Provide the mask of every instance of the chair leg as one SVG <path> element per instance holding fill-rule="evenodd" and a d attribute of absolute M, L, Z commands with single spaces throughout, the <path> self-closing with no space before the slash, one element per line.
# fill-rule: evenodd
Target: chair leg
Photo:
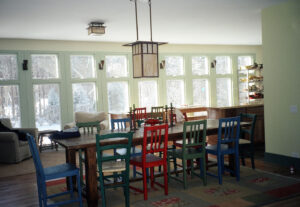
<path fill-rule="evenodd" d="M 183 172 L 183 177 L 184 189 L 188 188 L 187 187 L 187 160 L 183 159 L 182 158 Z"/>
<path fill-rule="evenodd" d="M 243 151 L 240 152 L 240 154 L 243 167 L 244 165 L 245 167 L 245 159 Z"/>
<path fill-rule="evenodd" d="M 83 206 L 82 201 L 82 194 L 80 182 L 80 177 L 78 173 L 76 177 L 77 179 L 77 183 L 78 197 L 79 202 L 80 206 L 81 207 Z"/>
<path fill-rule="evenodd" d="M 154 185 L 154 167 L 150 168 L 150 175 L 151 177 L 150 178 L 151 182 L 151 186 L 153 189 Z"/>
<path fill-rule="evenodd" d="M 222 183 L 222 163 L 223 165 L 222 160 L 222 155 L 217 155 L 218 170 L 218 176 L 220 186 Z"/>
<path fill-rule="evenodd" d="M 194 162 L 193 164 L 194 160 L 193 159 L 191 160 L 190 161 L 191 167 L 190 165 L 191 169 L 191 178 L 193 178 L 194 168 Z"/>
<path fill-rule="evenodd" d="M 239 154 L 237 153 L 235 153 L 235 172 L 236 180 L 239 181 L 240 179 L 240 167 L 239 158 Z"/>
<path fill-rule="evenodd" d="M 73 199 L 74 197 L 74 192 L 73 185 L 72 176 L 70 176 L 69 179 L 67 179 L 69 182 L 69 187 L 70 189 L 69 188 L 71 198 Z"/>
<path fill-rule="evenodd" d="M 251 161 L 252 169 L 256 169 L 255 168 L 254 155 L 252 153 L 251 157 Z"/>
<path fill-rule="evenodd" d="M 201 164 L 199 165 L 202 165 L 202 169 L 201 172 L 202 176 L 201 177 L 203 178 L 203 182 L 206 187 L 207 183 L 207 181 L 206 168 L 207 170 L 206 166 L 207 168 L 206 163 L 206 157 L 202 157 L 200 160 Z"/>
<path fill-rule="evenodd" d="M 125 199 L 126 207 L 129 207 L 130 205 L 130 201 L 129 186 L 129 175 L 127 171 L 125 174 L 125 179 L 124 177 L 125 181 L 124 191 Z"/>
<path fill-rule="evenodd" d="M 170 156 L 171 155 L 167 154 L 167 166 L 168 178 L 168 182 L 170 182 L 170 178 L 171 174 L 170 169 Z M 174 164 L 174 169 L 175 167 L 175 162 Z"/>
<path fill-rule="evenodd" d="M 147 178 L 146 173 L 146 169 L 143 165 L 142 169 L 143 179 L 143 188 L 144 196 L 144 200 L 147 200 Z"/>
<path fill-rule="evenodd" d="M 37 183 L 38 191 L 39 203 L 39 207 L 42 207 L 42 201 L 43 203 L 42 196 L 42 187 L 40 182 L 38 178 L 37 179 Z"/>
<path fill-rule="evenodd" d="M 163 166 L 164 176 L 164 185 L 165 195 L 168 195 L 168 183 L 167 168 L 167 163 L 165 162 Z"/>
<path fill-rule="evenodd" d="M 102 203 L 102 207 L 105 207 L 106 205 L 106 201 L 105 192 L 104 183 L 103 176 L 104 175 L 100 176 L 100 186 Z M 102 173 L 101 171 L 100 173 Z"/>

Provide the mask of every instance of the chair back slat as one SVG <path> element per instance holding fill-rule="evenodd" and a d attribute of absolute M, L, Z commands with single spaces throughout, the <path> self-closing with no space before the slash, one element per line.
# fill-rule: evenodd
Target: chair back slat
<path fill-rule="evenodd" d="M 247 135 L 248 133 L 251 143 L 253 143 L 254 136 L 254 132 L 256 121 L 256 114 L 249 114 L 241 113 L 240 116 L 241 117 L 241 121 L 250 121 L 251 123 L 251 124 L 250 128 L 247 128 L 241 127 L 241 132 L 240 137 L 244 137 L 246 133 Z"/>
<path fill-rule="evenodd" d="M 163 152 L 166 153 L 168 141 L 168 125 L 166 124 L 162 124 L 164 125 L 146 126 L 144 128 L 143 149 L 142 157 L 145 158 L 146 154 L 151 154 L 159 152 Z M 149 134 L 150 136 L 150 140 L 148 140 Z M 149 146 L 147 150 L 147 146 L 149 144 L 150 148 Z"/>
<path fill-rule="evenodd" d="M 143 108 L 135 108 L 135 120 L 142 120 L 147 118 L 147 116 L 146 107 L 141 107 Z"/>
<path fill-rule="evenodd" d="M 94 134 L 94 129 L 95 127 L 98 134 L 100 131 L 100 122 L 98 121 L 94 122 L 77 122 L 76 125 L 79 129 L 82 129 L 84 134 Z"/>
<path fill-rule="evenodd" d="M 218 147 L 222 146 L 220 145 L 222 144 L 226 144 L 233 143 L 236 145 L 238 145 L 239 140 L 240 128 L 240 118 L 239 116 L 237 117 L 223 118 L 219 119 L 218 139 Z"/>
<path fill-rule="evenodd" d="M 129 118 L 122 118 L 118 119 L 111 119 L 111 126 L 112 130 L 116 130 L 115 129 L 119 130 L 123 130 L 127 128 L 128 127 L 130 127 L 131 121 L 131 119 Z"/>
<path fill-rule="evenodd" d="M 206 132 L 207 120 L 201 120 L 197 121 L 194 121 L 184 122 L 183 129 L 183 150 L 184 152 L 185 148 L 201 146 L 205 146 L 206 138 Z"/>
<path fill-rule="evenodd" d="M 164 113 L 164 107 L 162 106 L 159 106 L 155 107 L 151 107 L 151 118 L 156 119 L 163 119 Z"/>
<path fill-rule="evenodd" d="M 27 138 L 29 145 L 29 146 L 33 159 L 36 170 L 37 176 L 41 176 L 41 178 L 45 178 L 44 169 L 40 159 L 39 153 L 37 148 L 35 140 L 33 136 L 27 133 Z"/>
<path fill-rule="evenodd" d="M 132 143 L 133 132 L 130 132 L 126 133 L 114 133 L 103 135 L 96 134 L 96 146 L 97 156 L 98 168 L 101 173 L 102 171 L 102 163 L 108 161 L 116 161 L 120 159 L 126 161 L 126 168 L 129 169 L 129 165 L 130 155 L 131 150 L 130 150 Z M 115 154 L 107 154 L 106 156 L 102 156 L 103 152 L 110 150 L 124 149 L 125 147 L 126 151 L 127 152 L 123 155 Z M 106 145 L 100 143 L 103 142 L 107 139 L 110 139 L 110 141 L 114 139 L 118 139 L 122 138 L 124 143 L 125 144 L 108 144 Z"/>

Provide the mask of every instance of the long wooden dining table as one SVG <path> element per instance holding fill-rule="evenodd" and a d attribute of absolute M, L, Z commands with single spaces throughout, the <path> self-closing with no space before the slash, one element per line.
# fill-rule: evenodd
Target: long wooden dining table
<path fill-rule="evenodd" d="M 76 165 L 76 150 L 83 149 L 85 153 L 85 167 L 86 189 L 86 197 L 88 206 L 97 206 L 98 202 L 97 177 L 97 172 L 96 149 L 96 141 L 95 134 L 84 135 L 82 134 L 81 136 L 76 138 L 60 139 L 53 140 L 65 148 L 66 162 L 72 164 Z M 169 128 L 168 135 L 168 141 L 181 140 L 183 136 L 183 123 L 176 123 L 176 125 Z M 217 120 L 207 120 L 207 136 L 211 135 L 215 135 L 218 133 L 219 121 Z M 132 145 L 141 145 L 143 142 L 143 134 L 144 128 L 140 127 L 134 132 L 133 136 Z M 121 143 L 125 141 L 124 139 L 120 138 L 120 139 L 109 140 L 100 143 L 103 145 L 108 145 L 114 143 Z M 119 132 L 123 132 L 125 131 L 113 130 L 101 130 L 100 135 Z M 242 122 L 240 126 L 246 126 L 250 124 L 246 122 Z M 234 166 L 234 159 L 230 159 L 230 166 Z"/>

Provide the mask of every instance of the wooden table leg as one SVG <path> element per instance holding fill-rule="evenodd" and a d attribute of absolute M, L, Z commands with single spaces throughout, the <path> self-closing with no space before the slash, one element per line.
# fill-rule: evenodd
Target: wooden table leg
<path fill-rule="evenodd" d="M 76 150 L 72 150 L 66 149 L 66 163 L 69 163 L 74 165 L 75 167 L 76 165 Z M 75 188 L 76 186 L 76 179 L 75 175 L 72 179 L 73 185 Z M 67 182 L 67 189 L 70 190 L 69 187 L 69 182 Z"/>
<path fill-rule="evenodd" d="M 96 148 L 94 147 L 90 147 L 85 149 L 85 158 L 86 186 L 87 194 L 86 192 L 87 198 L 87 202 L 89 207 L 93 206 L 91 207 L 97 206 L 98 202 L 97 180 L 97 172 L 96 153 Z"/>

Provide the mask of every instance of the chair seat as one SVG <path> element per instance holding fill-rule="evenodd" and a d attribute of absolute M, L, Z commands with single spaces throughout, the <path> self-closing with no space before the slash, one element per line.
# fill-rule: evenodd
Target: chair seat
<path fill-rule="evenodd" d="M 102 167 L 102 171 L 103 173 L 116 172 L 125 171 L 126 169 L 126 163 L 123 159 L 123 161 L 115 161 L 103 162 Z"/>
<path fill-rule="evenodd" d="M 209 151 L 217 151 L 217 145 L 208 145 L 207 147 L 206 145 L 206 150 Z M 221 151 L 229 150 L 228 149 L 228 145 L 226 144 L 221 144 Z"/>
<path fill-rule="evenodd" d="M 62 174 L 75 175 L 75 172 L 79 169 L 75 167 L 75 166 L 68 163 L 64 163 L 66 164 L 62 164 L 45 168 L 44 167 L 44 171 L 46 179 L 52 179 L 61 177 Z M 74 173 L 71 172 L 74 171 Z"/>
<path fill-rule="evenodd" d="M 171 149 L 167 151 L 168 155 L 176 156 L 177 157 L 181 157 L 179 158 L 183 157 L 183 149 L 181 148 L 179 149 Z M 201 148 L 188 148 L 185 150 L 185 154 L 188 156 L 190 155 L 201 154 L 202 152 Z"/>
<path fill-rule="evenodd" d="M 239 139 L 239 144 L 251 144 L 251 141 L 246 139 Z"/>
<path fill-rule="evenodd" d="M 134 154 L 138 154 L 142 152 L 143 151 L 139 148 L 135 148 L 135 151 L 133 147 L 132 146 L 131 151 L 131 156 L 134 156 Z M 124 148 L 120 149 L 118 149 L 117 148 L 116 153 L 120 155 L 125 155 L 127 150 Z"/>
<path fill-rule="evenodd" d="M 158 156 L 152 155 L 154 154 L 147 154 L 146 157 L 146 163 L 161 161 L 163 161 L 163 159 Z M 132 162 L 141 163 L 142 161 L 142 156 L 135 156 L 137 157 L 133 157 L 129 160 Z"/>

